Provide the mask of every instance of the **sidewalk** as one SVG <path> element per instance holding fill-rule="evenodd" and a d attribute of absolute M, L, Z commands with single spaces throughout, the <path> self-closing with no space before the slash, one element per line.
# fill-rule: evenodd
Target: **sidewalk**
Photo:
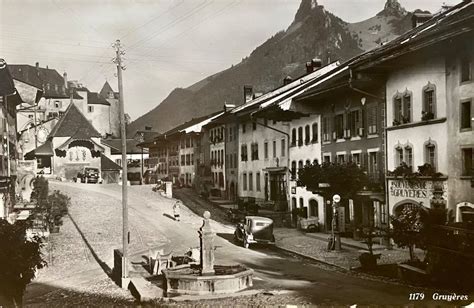
<path fill-rule="evenodd" d="M 274 233 L 276 241 L 276 246 L 282 249 L 312 258 L 325 263 L 330 264 L 348 270 L 354 268 L 361 267 L 358 258 L 362 250 L 367 250 L 367 246 L 363 243 L 349 238 L 341 238 L 342 247 L 341 251 L 327 251 L 328 238 L 329 234 L 319 233 L 305 233 L 296 229 L 284 228 L 275 228 Z M 408 251 L 396 248 L 390 250 L 381 245 L 373 244 L 374 253 L 380 253 L 382 257 L 378 260 L 378 264 L 387 264 L 405 261 L 409 258 Z"/>

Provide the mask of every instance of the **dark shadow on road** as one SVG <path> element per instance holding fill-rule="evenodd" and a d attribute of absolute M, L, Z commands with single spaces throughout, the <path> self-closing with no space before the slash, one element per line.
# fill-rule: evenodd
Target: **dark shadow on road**
<path fill-rule="evenodd" d="M 176 221 L 176 219 L 172 216 L 166 213 L 163 213 L 163 217 L 164 216 L 174 221 Z"/>
<path fill-rule="evenodd" d="M 68 215 L 76 229 L 79 233 L 84 242 L 93 256 L 96 261 L 109 278 L 113 279 L 112 274 L 112 269 L 103 261 L 102 261 L 89 243 L 83 232 L 81 230 L 71 215 L 68 212 Z"/>
<path fill-rule="evenodd" d="M 85 307 L 134 307 L 140 304 L 136 299 L 113 296 L 108 296 L 92 290 L 88 290 L 88 292 L 82 292 L 68 288 L 62 288 L 44 283 L 35 283 L 28 286 L 25 294 L 23 303 L 25 306 L 57 308 L 76 306 Z"/>

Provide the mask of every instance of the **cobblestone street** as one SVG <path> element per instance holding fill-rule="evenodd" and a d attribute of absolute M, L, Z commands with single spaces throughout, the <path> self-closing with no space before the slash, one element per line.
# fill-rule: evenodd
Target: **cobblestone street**
<path fill-rule="evenodd" d="M 233 227 L 211 220 L 212 229 L 219 235 L 215 239 L 217 264 L 233 264 L 238 263 L 255 270 L 254 287 L 260 294 L 236 297 L 228 299 L 214 299 L 175 303 L 156 303 L 156 305 L 224 305 L 328 304 L 377 303 L 408 304 L 407 294 L 417 289 L 396 284 L 388 284 L 377 279 L 366 279 L 339 268 L 354 265 L 354 248 L 337 254 L 323 249 L 326 242 L 305 235 L 295 230 L 276 229 L 277 245 L 302 254 L 313 254 L 313 258 L 319 258 L 326 263 L 317 262 L 275 249 L 255 246 L 248 250 L 232 243 Z M 52 249 L 50 254 L 45 250 L 50 266 L 38 272 L 38 278 L 28 287 L 25 299 L 26 306 L 50 306 L 89 305 L 93 306 L 114 305 L 137 305 L 133 297 L 113 283 L 108 276 L 113 265 L 113 249 L 121 247 L 121 187 L 117 185 L 94 185 L 50 182 L 51 187 L 62 191 L 71 197 L 70 219 L 66 218 L 60 232 L 51 236 Z M 140 264 L 150 248 L 164 247 L 176 255 L 183 254 L 187 249 L 198 245 L 197 229 L 202 225 L 202 218 L 195 214 L 211 207 L 206 206 L 200 207 L 203 202 L 189 190 L 178 193 L 191 210 L 183 205 L 181 223 L 170 219 L 174 199 L 167 199 L 152 191 L 150 186 L 131 186 L 129 190 L 129 206 L 131 241 L 130 246 L 130 261 L 135 264 Z"/>

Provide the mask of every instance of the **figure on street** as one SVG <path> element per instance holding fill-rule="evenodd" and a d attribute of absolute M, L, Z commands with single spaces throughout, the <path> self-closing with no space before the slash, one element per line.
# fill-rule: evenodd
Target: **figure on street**
<path fill-rule="evenodd" d="M 174 218 L 176 221 L 180 221 L 180 203 L 182 202 L 178 201 L 174 204 L 173 208 Z"/>

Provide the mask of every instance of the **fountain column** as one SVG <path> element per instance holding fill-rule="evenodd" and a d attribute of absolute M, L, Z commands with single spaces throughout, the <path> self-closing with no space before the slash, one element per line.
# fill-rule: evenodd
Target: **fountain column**
<path fill-rule="evenodd" d="M 200 241 L 200 257 L 201 275 L 205 276 L 206 275 L 212 275 L 215 273 L 214 268 L 214 239 L 215 233 L 212 231 L 209 220 L 210 216 L 211 216 L 209 211 L 205 211 L 203 215 L 204 219 L 203 224 L 199 231 Z"/>

